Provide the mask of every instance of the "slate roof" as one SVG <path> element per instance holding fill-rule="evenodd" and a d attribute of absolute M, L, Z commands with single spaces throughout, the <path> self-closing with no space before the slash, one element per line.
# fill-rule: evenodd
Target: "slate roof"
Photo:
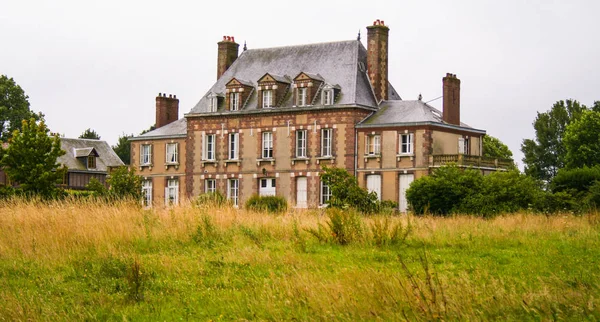
<path fill-rule="evenodd" d="M 326 84 L 337 85 L 341 88 L 341 95 L 336 102 L 336 106 L 358 106 L 376 109 L 377 105 L 366 71 L 367 51 L 360 41 L 356 40 L 259 49 L 250 49 L 243 52 L 191 110 L 189 114 L 200 114 L 209 112 L 209 101 L 207 97 L 212 93 L 224 93 L 226 84 L 233 78 L 256 82 L 267 73 L 271 75 L 282 75 L 291 78 L 296 76 L 301 72 L 320 75 Z M 257 96 L 256 91 L 250 98 L 242 112 L 246 110 L 255 110 L 257 106 Z M 389 84 L 389 97 L 392 101 L 401 99 L 393 87 Z M 280 107 L 292 107 L 293 103 L 290 96 Z M 238 113 L 223 110 L 217 112 Z"/>
<path fill-rule="evenodd" d="M 57 162 L 68 167 L 69 171 L 89 172 L 100 173 L 107 173 L 109 167 L 123 166 L 124 164 L 106 141 L 86 139 L 82 139 L 60 138 L 61 142 L 61 147 L 66 153 L 58 158 Z M 98 155 L 95 169 L 87 169 L 87 160 L 79 160 L 76 155 L 89 151 L 86 156 L 90 154 L 94 149 Z"/>
<path fill-rule="evenodd" d="M 153 139 L 167 138 L 180 137 L 185 137 L 187 134 L 187 121 L 184 117 L 173 122 L 154 130 L 150 131 L 139 136 L 128 139 L 131 141 Z"/>
<path fill-rule="evenodd" d="M 407 101 L 390 100 L 381 102 L 379 110 L 359 123 L 357 127 L 361 128 L 406 125 L 435 124 L 447 127 L 451 127 L 467 129 L 472 131 L 485 133 L 484 130 L 475 129 L 466 124 L 461 122 L 460 127 L 443 121 L 441 112 L 435 108 L 419 100 Z"/>

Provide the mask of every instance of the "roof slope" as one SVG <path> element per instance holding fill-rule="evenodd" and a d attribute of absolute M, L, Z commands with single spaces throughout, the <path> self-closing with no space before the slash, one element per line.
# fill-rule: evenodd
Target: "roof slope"
<path fill-rule="evenodd" d="M 174 137 L 185 137 L 187 133 L 187 121 L 184 117 L 161 127 L 157 129 L 147 132 L 143 134 L 129 139 L 131 140 L 156 139 Z"/>
<path fill-rule="evenodd" d="M 283 75 L 291 78 L 295 77 L 301 72 L 320 75 L 328 85 L 340 85 L 341 95 L 335 105 L 361 106 L 377 108 L 377 104 L 365 69 L 367 52 L 359 40 L 345 41 L 259 49 L 251 49 L 243 52 L 229 68 L 191 110 L 190 114 L 203 113 L 209 112 L 209 101 L 207 97 L 210 93 L 225 93 L 225 84 L 234 78 L 252 82 L 255 87 L 259 79 L 267 73 L 271 75 Z M 245 110 L 256 109 L 257 103 L 257 95 L 253 94 L 247 104 Z M 401 99 L 390 85 L 390 99 Z M 291 96 L 283 103 L 283 107 L 292 107 L 292 101 Z"/>
<path fill-rule="evenodd" d="M 106 141 L 87 139 L 82 139 L 60 138 L 61 142 L 61 147 L 66 153 L 58 158 L 57 162 L 68 167 L 69 170 L 92 172 L 107 172 L 108 167 L 112 167 L 123 166 L 124 164 Z M 98 156 L 95 169 L 87 169 L 87 164 L 77 159 L 76 155 L 77 151 L 87 150 L 92 151 L 92 149 L 97 152 Z"/>
<path fill-rule="evenodd" d="M 381 102 L 379 110 L 361 122 L 357 127 L 372 127 L 398 125 L 407 125 L 429 123 L 438 123 L 445 126 L 458 127 L 458 126 L 444 122 L 442 118 L 442 113 L 435 108 L 419 100 L 407 101 L 390 100 Z M 460 127 L 471 130 L 482 131 L 472 128 L 468 125 L 461 122 Z"/>

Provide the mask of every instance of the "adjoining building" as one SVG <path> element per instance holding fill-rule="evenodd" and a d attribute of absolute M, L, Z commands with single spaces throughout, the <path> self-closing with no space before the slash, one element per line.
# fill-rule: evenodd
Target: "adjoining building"
<path fill-rule="evenodd" d="M 132 164 L 144 178 L 145 203 L 150 204 L 163 199 L 168 203 L 176 202 L 181 196 L 192 197 L 204 192 L 221 191 L 238 206 L 254 194 L 284 196 L 295 208 L 320 207 L 331 197 L 330 189 L 320 179 L 323 165 L 343 168 L 357 176 L 360 185 L 378 194 L 379 198 L 399 202 L 401 212 L 406 210 L 405 190 L 414 179 L 430 173 L 431 169 L 450 162 L 477 167 L 485 171 L 493 171 L 504 166 L 497 161 L 481 158 L 483 131 L 460 122 L 460 80 L 452 73 L 443 78 L 443 113 L 420 100 L 403 101 L 388 79 L 388 50 L 389 28 L 380 20 L 368 27 L 367 48 L 362 45 L 360 39 L 354 40 L 261 49 L 246 49 L 238 56 L 238 46 L 233 37 L 225 37 L 218 44 L 217 81 L 183 119 L 177 119 L 178 101 L 174 95 L 159 94 L 156 100 L 156 130 L 131 139 Z"/>

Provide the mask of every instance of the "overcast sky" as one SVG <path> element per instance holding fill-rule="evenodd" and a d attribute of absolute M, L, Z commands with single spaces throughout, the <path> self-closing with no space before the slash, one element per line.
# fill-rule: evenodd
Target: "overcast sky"
<path fill-rule="evenodd" d="M 414 100 L 421 93 L 425 102 L 442 95 L 442 77 L 449 71 L 461 79 L 461 120 L 498 138 L 509 146 L 521 165 L 520 145 L 523 139 L 535 136 L 532 126 L 537 111 L 547 111 L 557 100 L 573 98 L 588 106 L 600 98 L 600 29 L 597 19 L 600 8 L 600 1 L 447 1 L 266 1 L 101 1 L 61 0 L 49 1 L 3 1 L 0 6 L 0 73 L 13 78 L 28 93 L 32 110 L 44 112 L 51 131 L 77 138 L 86 128 L 92 128 L 113 146 L 122 133 L 138 133 L 155 123 L 155 98 L 159 92 L 176 94 L 180 101 L 180 118 L 191 109 L 216 80 L 217 43 L 225 35 L 233 35 L 242 48 L 245 40 L 249 49 L 355 39 L 360 29 L 366 46 L 366 27 L 379 18 L 390 27 L 389 52 L 389 79 L 403 99 Z M 441 109 L 441 99 L 430 103 Z"/>

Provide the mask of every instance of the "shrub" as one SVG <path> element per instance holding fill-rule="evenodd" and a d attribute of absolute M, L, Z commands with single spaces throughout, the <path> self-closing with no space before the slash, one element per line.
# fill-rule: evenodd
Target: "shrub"
<path fill-rule="evenodd" d="M 116 169 L 111 172 L 110 176 L 107 180 L 110 187 L 110 196 L 118 199 L 123 198 L 129 198 L 133 199 L 138 200 L 142 197 L 142 179 L 140 176 L 136 175 L 134 170 L 123 166 Z"/>
<path fill-rule="evenodd" d="M 415 214 L 423 214 L 428 211 L 435 215 L 440 215 L 444 216 L 452 213 L 457 212 L 464 199 L 468 196 L 475 194 L 481 188 L 483 177 L 480 172 L 470 169 L 463 170 L 454 165 L 437 168 L 431 176 L 426 176 L 414 181 L 406 192 L 407 199 L 411 205 Z"/>
<path fill-rule="evenodd" d="M 373 222 L 370 226 L 371 234 L 372 232 L 373 243 L 378 246 L 382 246 L 400 244 L 404 242 L 408 236 L 411 230 L 410 222 L 407 223 L 406 227 L 403 227 L 402 223 L 399 221 L 395 224 L 391 222 L 391 216 L 383 216 L 380 218 L 374 218 Z"/>
<path fill-rule="evenodd" d="M 279 213 L 287 211 L 287 203 L 286 199 L 280 196 L 265 196 L 253 195 L 245 204 L 246 209 L 259 212 L 263 212 L 264 211 L 272 213 Z"/>
<path fill-rule="evenodd" d="M 533 205 L 533 210 L 540 213 L 549 214 L 554 214 L 563 212 L 567 212 L 571 211 L 577 207 L 576 203 L 571 194 L 567 192 L 561 191 L 559 192 L 541 191 L 535 201 Z"/>
<path fill-rule="evenodd" d="M 105 185 L 95 178 L 91 178 L 89 182 L 86 186 L 86 189 L 93 192 L 94 194 L 95 195 L 100 196 L 104 196 L 108 194 L 108 190 Z"/>

